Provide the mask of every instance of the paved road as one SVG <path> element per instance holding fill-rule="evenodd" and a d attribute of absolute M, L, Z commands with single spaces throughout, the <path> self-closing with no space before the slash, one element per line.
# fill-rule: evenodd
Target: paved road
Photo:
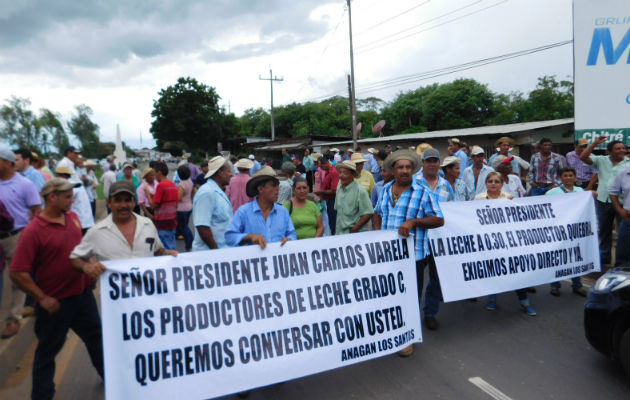
<path fill-rule="evenodd" d="M 547 286 L 538 286 L 538 293 L 530 296 L 539 313 L 537 317 L 530 317 L 519 311 L 515 294 L 509 293 L 499 296 L 499 309 L 494 312 L 485 311 L 482 301 L 476 303 L 467 301 L 444 304 L 439 315 L 440 330 L 424 332 L 424 343 L 415 345 L 415 354 L 407 359 L 391 356 L 253 391 L 249 399 L 319 399 L 324 398 L 399 399 L 432 398 L 457 399 L 566 399 L 571 398 L 628 399 L 629 387 L 619 367 L 606 359 L 590 347 L 584 337 L 582 325 L 583 298 L 573 295 L 565 284 L 561 298 L 550 297 Z M 83 345 L 72 333 L 59 357 L 56 378 L 59 399 L 104 399 L 103 385 L 91 366 Z M 21 368 L 0 391 L 0 398 L 8 400 L 29 397 L 32 351 L 26 355 Z M 484 387 L 488 391 L 498 390 L 508 397 L 502 397 L 494 392 L 494 398 L 479 387 Z"/>

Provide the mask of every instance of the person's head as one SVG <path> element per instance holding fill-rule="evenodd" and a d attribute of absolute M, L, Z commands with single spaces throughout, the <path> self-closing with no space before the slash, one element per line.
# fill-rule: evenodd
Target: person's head
<path fill-rule="evenodd" d="M 160 182 L 168 177 L 168 171 L 169 173 L 168 167 L 165 162 L 159 161 L 157 162 L 156 162 L 152 168 L 155 170 L 155 177 L 158 182 Z"/>
<path fill-rule="evenodd" d="M 365 159 L 360 151 L 356 151 L 358 152 L 352 154 L 350 160 L 354 162 L 356 166 L 356 169 L 357 175 L 360 174 L 364 167 L 364 165 L 367 160 Z"/>
<path fill-rule="evenodd" d="M 580 156 L 581 154 L 588 145 L 588 140 L 583 138 L 580 139 L 575 141 L 574 144 L 576 155 Z"/>
<path fill-rule="evenodd" d="M 492 194 L 496 194 L 500 193 L 503 185 L 503 180 L 501 175 L 499 172 L 493 171 L 488 174 L 485 181 L 487 193 Z"/>
<path fill-rule="evenodd" d="M 208 179 L 213 179 L 220 188 L 223 189 L 228 185 L 232 176 L 232 167 L 228 160 L 222 156 L 214 156 L 208 163 L 208 171 L 205 176 Z"/>
<path fill-rule="evenodd" d="M 33 162 L 33 166 L 38 170 L 44 167 L 46 164 L 45 160 L 41 157 L 37 157 Z"/>
<path fill-rule="evenodd" d="M 307 147 L 304 151 L 304 156 L 310 155 L 311 153 L 310 149 L 308 148 Z"/>
<path fill-rule="evenodd" d="M 478 146 L 474 146 L 471 151 L 471 153 L 473 160 L 473 165 L 478 168 L 480 168 L 483 164 L 485 158 L 485 154 L 484 150 L 480 147 Z"/>
<path fill-rule="evenodd" d="M 113 163 L 111 163 L 109 167 L 109 170 L 115 172 L 116 170 L 116 165 Z"/>
<path fill-rule="evenodd" d="M 14 152 L 15 156 L 15 169 L 19 171 L 19 172 L 23 172 L 27 170 L 30 166 L 32 161 L 32 154 L 30 150 L 24 148 L 20 148 Z"/>
<path fill-rule="evenodd" d="M 559 172 L 560 178 L 563 184 L 563 185 L 568 186 L 570 187 L 574 185 L 577 179 L 576 170 L 572 167 L 567 167 L 560 168 Z"/>
<path fill-rule="evenodd" d="M 325 155 L 324 155 L 318 159 L 319 167 L 326 171 L 327 171 L 331 168 L 331 164 L 327 156 Z"/>
<path fill-rule="evenodd" d="M 205 162 L 205 161 L 200 164 L 200 168 L 202 172 L 203 175 L 207 174 L 208 170 L 208 162 Z"/>
<path fill-rule="evenodd" d="M 461 160 L 457 157 L 453 156 L 449 156 L 444 159 L 441 166 L 446 178 L 450 180 L 453 180 L 458 178 L 460 174 L 460 166 Z"/>
<path fill-rule="evenodd" d="M 357 171 L 355 163 L 349 160 L 345 160 L 345 161 L 337 163 L 335 166 L 339 173 L 339 180 L 344 187 L 352 183 L 357 175 Z"/>
<path fill-rule="evenodd" d="M 302 201 L 306 200 L 307 197 L 309 193 L 309 188 L 306 179 L 301 177 L 298 177 L 294 179 L 293 184 L 293 194 L 298 200 Z"/>
<path fill-rule="evenodd" d="M 55 177 L 46 182 L 43 186 L 40 193 L 45 202 L 45 209 L 51 209 L 56 212 L 65 212 L 71 209 L 72 203 L 74 202 L 73 193 L 73 188 L 78 187 L 82 184 L 78 183 L 74 183 L 70 182 L 66 179 L 59 177 Z"/>
<path fill-rule="evenodd" d="M 188 166 L 184 165 L 183 165 L 179 167 L 178 166 L 177 173 L 178 175 L 181 180 L 184 181 L 190 178 L 191 174 L 190 168 Z"/>
<path fill-rule="evenodd" d="M 287 150 L 286 149 L 282 149 L 281 154 L 284 156 L 288 154 Z"/>
<path fill-rule="evenodd" d="M 288 177 L 292 177 L 295 173 L 296 167 L 292 161 L 285 161 L 281 166 L 281 173 L 284 175 Z"/>
<path fill-rule="evenodd" d="M 123 170 L 124 177 L 128 179 L 132 177 L 133 167 L 130 163 L 125 163 L 122 168 Z"/>
<path fill-rule="evenodd" d="M 512 171 L 512 161 L 514 158 L 513 156 L 507 157 L 503 154 L 499 154 L 499 155 L 495 157 L 493 161 L 492 168 L 501 173 L 505 179 Z"/>
<path fill-rule="evenodd" d="M 394 178 L 392 171 L 388 171 L 382 170 L 381 173 L 381 175 L 385 183 L 387 183 L 393 180 Z"/>
<path fill-rule="evenodd" d="M 90 171 L 95 169 L 96 163 L 93 161 L 89 160 L 85 162 L 83 164 L 87 171 Z"/>
<path fill-rule="evenodd" d="M 65 156 L 69 159 L 74 163 L 76 163 L 79 159 L 79 150 L 77 149 L 73 146 L 69 146 L 65 151 Z"/>
<path fill-rule="evenodd" d="M 148 167 L 143 171 L 143 175 L 142 175 L 144 180 L 152 186 L 155 180 L 155 172 L 153 169 L 153 168 Z"/>
<path fill-rule="evenodd" d="M 625 156 L 626 150 L 625 146 L 622 141 L 615 140 L 610 142 L 607 145 L 607 150 L 609 154 L 613 159 L 618 160 L 622 160 Z"/>
<path fill-rule="evenodd" d="M 407 186 L 411 184 L 413 178 L 413 174 L 419 170 L 420 166 L 420 160 L 415 151 L 405 149 L 404 149 L 393 152 L 387 156 L 383 163 L 383 170 L 391 171 L 397 184 L 403 186 Z"/>
<path fill-rule="evenodd" d="M 452 155 L 460 149 L 460 143 L 459 139 L 455 138 L 451 138 L 448 142 L 448 147 L 447 149 L 450 155 Z"/>
<path fill-rule="evenodd" d="M 507 137 L 502 137 L 498 139 L 495 143 L 495 147 L 499 149 L 499 154 L 506 156 L 511 148 L 513 147 L 515 143 L 514 139 L 511 138 L 506 136 Z"/>
<path fill-rule="evenodd" d="M 113 183 L 110 187 L 107 202 L 108 207 L 111 209 L 112 217 L 115 222 L 122 222 L 127 221 L 131 218 L 133 218 L 133 210 L 136 204 L 136 197 L 134 185 L 128 181 L 123 180 Z"/>
<path fill-rule="evenodd" d="M 388 155 L 391 154 L 392 150 L 392 147 L 388 144 L 387 144 L 384 149 L 384 150 Z"/>
<path fill-rule="evenodd" d="M 470 149 L 467 143 L 465 142 L 460 142 L 461 147 L 462 151 L 468 155 L 470 155 Z"/>
<path fill-rule="evenodd" d="M 299 166 L 302 162 L 301 157 L 299 155 L 295 155 L 293 158 L 293 162 L 295 166 Z"/>
<path fill-rule="evenodd" d="M 552 143 L 551 139 L 547 138 L 542 138 L 539 142 L 540 150 L 541 154 L 546 155 L 550 154 L 551 152 L 552 147 Z"/>
<path fill-rule="evenodd" d="M 375 153 L 374 152 L 374 156 L 377 160 L 384 161 L 387 157 L 389 153 L 388 153 L 384 150 L 380 150 Z"/>
<path fill-rule="evenodd" d="M 265 166 L 257 171 L 247 183 L 246 186 L 246 193 L 248 197 L 258 197 L 260 201 L 267 203 L 273 203 L 277 201 L 279 192 L 279 182 L 275 170 L 269 166 Z"/>
<path fill-rule="evenodd" d="M 356 153 L 362 153 L 362 148 L 359 146 L 357 146 L 355 150 Z"/>
<path fill-rule="evenodd" d="M 63 166 L 58 166 L 55 171 L 56 176 L 64 179 L 68 179 L 72 176 L 72 172 L 69 167 L 64 166 L 62 165 Z"/>
<path fill-rule="evenodd" d="M 422 158 L 423 164 L 423 174 L 425 177 L 433 179 L 437 177 L 438 172 L 440 165 L 440 155 L 438 149 L 431 148 L 424 151 Z"/>

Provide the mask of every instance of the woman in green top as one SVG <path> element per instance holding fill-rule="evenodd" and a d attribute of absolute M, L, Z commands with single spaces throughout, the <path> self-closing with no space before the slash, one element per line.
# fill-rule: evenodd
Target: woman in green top
<path fill-rule="evenodd" d="M 289 212 L 296 231 L 298 240 L 308 238 L 321 237 L 324 232 L 324 226 L 322 220 L 321 214 L 317 206 L 313 201 L 307 200 L 309 189 L 306 179 L 300 177 L 294 178 L 293 187 L 293 197 L 283 205 Z"/>
<path fill-rule="evenodd" d="M 122 168 L 123 170 L 123 175 L 116 180 L 118 181 L 125 180 L 131 182 L 136 190 L 138 189 L 140 183 L 135 175 L 132 175 L 133 167 L 129 162 L 124 163 Z M 140 214 L 140 207 L 137 203 L 133 210 L 136 214 Z M 136 197 L 137 199 L 137 192 Z"/>

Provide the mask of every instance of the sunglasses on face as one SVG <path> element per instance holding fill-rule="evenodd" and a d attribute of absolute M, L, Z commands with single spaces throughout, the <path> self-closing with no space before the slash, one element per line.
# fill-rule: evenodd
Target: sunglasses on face
<path fill-rule="evenodd" d="M 489 184 L 500 184 L 501 182 L 502 181 L 494 180 L 490 180 L 486 182 Z"/>

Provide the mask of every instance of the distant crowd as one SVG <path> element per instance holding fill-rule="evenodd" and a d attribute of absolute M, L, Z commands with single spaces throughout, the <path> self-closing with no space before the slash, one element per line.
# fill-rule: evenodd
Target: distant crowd
<path fill-rule="evenodd" d="M 593 155 L 594 149 L 608 140 L 602 136 L 591 143 L 576 140 L 574 150 L 565 155 L 555 154 L 550 139 L 541 139 L 536 152 L 528 162 L 512 153 L 515 141 L 507 136 L 495 141 L 496 153 L 488 154 L 479 146 L 469 146 L 456 138 L 449 139 L 447 156 L 425 143 L 406 149 L 329 149 L 324 152 L 302 151 L 293 155 L 284 149 L 279 160 L 215 156 L 196 165 L 192 155 L 186 153 L 173 171 L 162 161 L 156 159 L 140 170 L 137 164 L 107 159 L 101 164 L 81 158 L 79 149 L 70 146 L 59 161 L 47 161 L 25 148 L 14 150 L 0 143 L 0 268 L 8 267 L 12 283 L 6 297 L 8 312 L 2 338 L 17 335 L 23 315 L 36 315 L 35 330 L 38 340 L 33 369 L 33 398 L 51 398 L 54 393 L 54 358 L 63 345 L 68 329 L 73 329 L 85 343 L 96 370 L 103 376 L 102 342 L 100 320 L 92 290 L 106 260 L 178 254 L 177 240 L 183 240 L 183 251 L 200 251 L 255 244 L 264 249 L 269 243 L 384 229 L 395 230 L 414 239 L 419 305 L 425 289 L 424 324 L 428 329 L 438 329 L 437 315 L 442 297 L 440 284 L 426 231 L 444 225 L 441 202 L 504 199 L 592 191 L 595 198 L 599 229 L 601 264 L 611 264 L 615 218 L 619 220 L 615 265 L 629 262 L 630 220 L 630 164 L 627 145 L 618 141 L 607 142 L 607 155 Z M 537 314 L 529 298 L 530 287 L 515 291 L 522 310 L 530 316 Z M 96 222 L 97 190 L 102 185 L 108 216 Z M 583 297 L 586 293 L 579 278 L 573 278 L 572 292 Z M 497 310 L 497 294 L 486 298 L 485 309 Z M 560 296 L 560 281 L 551 284 L 550 295 Z M 413 354 L 412 345 L 400 352 L 401 357 Z M 101 167 L 105 171 L 98 180 L 94 170 Z M 429 281 L 424 288 L 425 269 L 429 270 Z"/>

